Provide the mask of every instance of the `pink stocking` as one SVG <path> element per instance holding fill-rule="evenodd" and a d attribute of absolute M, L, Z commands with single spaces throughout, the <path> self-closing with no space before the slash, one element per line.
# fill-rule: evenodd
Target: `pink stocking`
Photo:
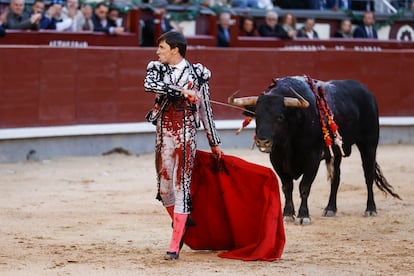
<path fill-rule="evenodd" d="M 182 239 L 184 235 L 186 222 L 187 220 L 188 214 L 180 214 L 174 213 L 173 224 L 173 230 L 172 237 L 170 245 L 169 252 L 176 252 L 178 255 L 181 239 Z"/>

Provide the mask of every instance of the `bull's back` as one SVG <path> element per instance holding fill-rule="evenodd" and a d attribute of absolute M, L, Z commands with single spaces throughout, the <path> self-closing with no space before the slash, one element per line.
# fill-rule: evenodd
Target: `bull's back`
<path fill-rule="evenodd" d="M 331 81 L 325 90 L 327 94 L 328 101 L 331 109 L 334 114 L 334 119 L 339 127 L 339 133 L 342 135 L 344 143 L 351 145 L 357 142 L 378 143 L 379 133 L 378 106 L 375 97 L 363 84 L 353 80 L 340 80 L 336 81 Z"/>

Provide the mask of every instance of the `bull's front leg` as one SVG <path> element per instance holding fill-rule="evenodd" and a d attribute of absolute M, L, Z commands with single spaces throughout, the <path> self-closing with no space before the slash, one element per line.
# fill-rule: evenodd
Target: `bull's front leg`
<path fill-rule="evenodd" d="M 301 204 L 298 213 L 298 215 L 295 221 L 295 224 L 300 225 L 307 225 L 311 224 L 311 219 L 309 214 L 308 203 L 308 199 L 310 192 L 312 184 L 315 178 L 317 173 L 318 167 L 314 168 L 313 168 L 304 174 L 300 182 L 299 189 L 301 200 Z"/>
<path fill-rule="evenodd" d="M 285 205 L 283 211 L 283 215 L 285 223 L 286 222 L 293 222 L 295 218 L 295 212 L 294 205 L 292 197 L 293 191 L 293 180 L 294 179 L 290 178 L 281 177 L 282 184 L 282 188 L 285 198 Z"/>

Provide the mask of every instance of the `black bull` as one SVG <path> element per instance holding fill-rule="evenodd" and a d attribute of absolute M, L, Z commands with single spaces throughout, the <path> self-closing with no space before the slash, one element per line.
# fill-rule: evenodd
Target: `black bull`
<path fill-rule="evenodd" d="M 310 219 L 307 201 L 312 184 L 316 176 L 321 160 L 325 159 L 331 182 L 331 189 L 328 203 L 322 216 L 335 216 L 337 209 L 337 193 L 340 181 L 340 166 L 342 158 L 340 147 L 336 145 L 332 146 L 333 157 L 325 144 L 322 131 L 322 126 L 315 94 L 311 88 L 310 83 L 316 88 L 322 86 L 326 94 L 326 99 L 335 121 L 339 128 L 339 133 L 342 138 L 344 156 L 349 156 L 351 152 L 351 146 L 355 143 L 360 152 L 368 195 L 365 216 L 373 216 L 377 214 L 373 191 L 373 182 L 382 192 L 390 194 L 394 197 L 399 198 L 383 175 L 376 161 L 376 153 L 379 137 L 379 123 L 377 103 L 373 94 L 362 84 L 352 80 L 336 80 L 327 82 L 313 81 L 306 77 L 285 77 L 287 78 L 274 79 L 274 83 L 252 103 L 240 104 L 255 112 L 256 126 L 256 146 L 263 152 L 269 152 L 271 163 L 281 180 L 285 199 L 283 214 L 286 221 L 294 221 L 298 224 L 310 224 Z M 294 204 L 292 198 L 293 182 L 302 176 L 299 187 L 301 202 L 296 220 Z M 237 99 L 229 99 L 231 103 L 236 104 Z M 332 139 L 333 133 L 329 132 Z"/>

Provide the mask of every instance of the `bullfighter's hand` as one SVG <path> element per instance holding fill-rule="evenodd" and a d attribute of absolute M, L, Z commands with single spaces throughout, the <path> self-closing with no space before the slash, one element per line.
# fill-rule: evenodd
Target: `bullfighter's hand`
<path fill-rule="evenodd" d="M 213 145 L 215 146 L 211 146 L 211 151 L 214 157 L 218 160 L 220 160 L 222 156 L 223 153 L 222 152 L 219 146 L 217 145 Z"/>
<path fill-rule="evenodd" d="M 191 90 L 183 89 L 182 91 L 182 95 L 186 98 L 192 103 L 196 103 L 198 99 L 197 92 L 193 90 Z"/>

